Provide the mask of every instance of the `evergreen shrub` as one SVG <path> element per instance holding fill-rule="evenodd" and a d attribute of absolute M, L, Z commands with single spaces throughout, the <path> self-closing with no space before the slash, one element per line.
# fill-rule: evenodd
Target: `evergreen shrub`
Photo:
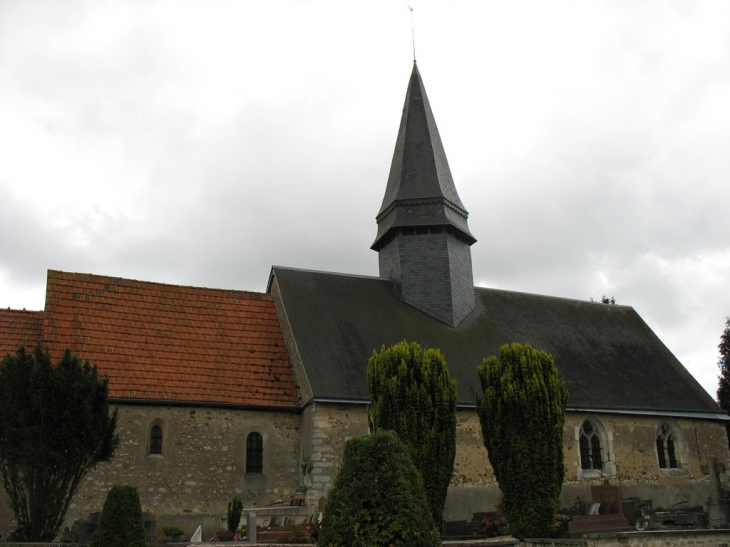
<path fill-rule="evenodd" d="M 393 431 L 381 431 L 370 435 L 354 438 L 346 443 L 341 467 L 324 510 L 318 542 L 319 547 L 391 547 L 417 546 L 422 547 L 441 547 L 440 536 L 428 507 L 421 479 L 404 446 Z"/>
<path fill-rule="evenodd" d="M 100 519 L 89 547 L 146 547 L 146 537 L 139 496 L 136 487 L 129 485 L 115 485 L 109 492 L 105 501 Z"/>
<path fill-rule="evenodd" d="M 235 496 L 228 504 L 227 515 L 227 526 L 229 531 L 234 532 L 238 529 L 240 522 L 242 514 L 243 508 L 242 500 L 239 496 Z"/>
<path fill-rule="evenodd" d="M 96 368 L 66 349 L 59 363 L 53 364 L 49 352 L 36 345 L 35 350 L 27 352 L 23 346 L 13 355 L 7 354 L 0 363 L 0 475 L 17 523 L 13 536 L 22 542 L 52 542 L 60 529 L 70 504 L 84 476 L 99 463 L 110 460 L 118 443 L 116 432 L 117 411 L 110 411 L 108 400 L 108 380 L 99 376 Z"/>
<path fill-rule="evenodd" d="M 556 511 L 564 476 L 563 441 L 567 392 L 564 383 L 560 380 L 552 357 L 547 352 L 516 344 L 501 346 L 499 359 L 493 356 L 485 359 L 477 369 L 483 393 L 477 393 L 477 409 L 488 454 L 503 496 L 502 500 L 512 535 L 519 539 L 552 537 L 555 533 Z"/>
<path fill-rule="evenodd" d="M 429 506 L 435 523 L 441 531 L 443 523 L 443 510 L 453 469 L 456 447 L 456 405 L 457 401 L 456 382 L 450 376 L 444 357 L 438 349 L 422 349 L 418 343 L 408 343 L 404 341 L 391 347 L 383 347 L 379 353 L 374 352 L 368 363 L 367 372 L 370 396 L 369 417 L 371 431 L 394 430 L 404 444 L 414 464 L 421 475 Z"/>

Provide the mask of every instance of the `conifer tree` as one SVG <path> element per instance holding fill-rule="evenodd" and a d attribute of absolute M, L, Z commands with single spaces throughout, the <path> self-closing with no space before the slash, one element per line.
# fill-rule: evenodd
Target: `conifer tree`
<path fill-rule="evenodd" d="M 48 353 L 38 346 L 29 354 L 22 346 L 15 355 L 8 354 L 0 364 L 0 471 L 17 523 L 13 536 L 18 541 L 48 542 L 53 540 L 63 521 L 69 505 L 85 474 L 99 463 L 110 460 L 118 443 L 116 430 L 117 412 L 110 412 L 108 401 L 108 380 L 98 377 L 96 368 L 66 350 L 59 364 L 53 365 Z"/>
<path fill-rule="evenodd" d="M 501 346 L 499 359 L 493 356 L 486 358 L 477 369 L 483 393 L 477 393 L 477 407 L 485 445 L 496 477 L 503 495 L 503 503 L 512 534 L 521 540 L 527 537 L 552 537 L 555 532 L 556 510 L 564 476 L 563 437 L 567 391 L 549 354 L 526 345 L 513 344 Z"/>
<path fill-rule="evenodd" d="M 140 500 L 136 487 L 129 485 L 116 485 L 111 488 L 105 501 L 100 519 L 89 547 L 147 547 Z"/>
<path fill-rule="evenodd" d="M 374 352 L 368 363 L 367 372 L 370 395 L 369 419 L 371 431 L 394 430 L 405 445 L 412 460 L 422 477 L 430 509 L 437 526 L 441 529 L 443 525 L 443 511 L 448 487 L 452 473 L 456 447 L 456 382 L 450 377 L 443 354 L 437 349 L 422 349 L 418 343 L 408 343 L 404 341 L 388 348 L 383 346 L 380 353 Z"/>
<path fill-rule="evenodd" d="M 341 467 L 329 496 L 323 513 L 322 530 L 317 542 L 319 547 L 441 547 L 441 541 L 427 502 L 422 481 L 404 445 L 393 431 L 380 431 L 372 434 L 350 439 L 345 445 Z"/>
<path fill-rule="evenodd" d="M 730 414 L 730 318 L 726 318 L 725 328 L 720 338 L 720 342 L 719 347 L 720 357 L 718 364 L 720 370 L 719 385 L 717 392 L 717 399 L 723 410 Z M 726 427 L 730 438 L 730 425 L 726 424 Z"/>

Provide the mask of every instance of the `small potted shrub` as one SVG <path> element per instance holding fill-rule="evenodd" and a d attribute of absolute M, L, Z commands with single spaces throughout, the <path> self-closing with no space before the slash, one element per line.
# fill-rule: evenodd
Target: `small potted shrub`
<path fill-rule="evenodd" d="M 228 504 L 227 519 L 227 530 L 222 530 L 216 533 L 216 535 L 220 541 L 231 541 L 233 540 L 240 523 L 243 507 L 242 501 L 239 496 L 235 496 Z"/>
<path fill-rule="evenodd" d="M 180 539 L 180 536 L 186 532 L 182 526 L 172 523 L 174 524 L 169 524 L 163 527 L 163 531 L 166 536 L 171 537 L 173 543 L 179 543 Z"/>

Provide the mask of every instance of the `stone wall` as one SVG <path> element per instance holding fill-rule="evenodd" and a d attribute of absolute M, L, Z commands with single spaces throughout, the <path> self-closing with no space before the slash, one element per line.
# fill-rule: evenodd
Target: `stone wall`
<path fill-rule="evenodd" d="M 302 412 L 229 410 L 199 407 L 119 406 L 119 431 L 122 442 L 112 462 L 101 465 L 84 479 L 83 487 L 71 505 L 67 522 L 101 509 L 108 489 L 115 483 L 137 484 L 144 510 L 171 518 L 179 514 L 188 520 L 197 515 L 209 521 L 225 513 L 227 500 L 240 494 L 246 507 L 260 507 L 278 503 L 287 505 L 302 480 L 308 485 L 307 500 L 310 512 L 318 511 L 320 498 L 327 495 L 340 468 L 344 444 L 350 438 L 368 433 L 366 405 L 312 402 Z M 724 426 L 715 421 L 614 414 L 569 413 L 566 420 L 565 435 L 566 480 L 561 497 L 561 506 L 568 507 L 578 495 L 589 501 L 591 484 L 621 484 L 623 498 L 634 496 L 654 500 L 654 507 L 667 506 L 687 499 L 691 505 L 703 505 L 709 494 L 709 479 L 702 468 L 713 454 L 730 469 L 730 458 Z M 454 471 L 445 507 L 445 520 L 469 519 L 473 512 L 494 510 L 501 495 L 483 444 L 478 416 L 473 409 L 459 409 L 457 417 L 457 448 Z M 581 424 L 587 418 L 600 430 L 605 460 L 614 460 L 602 470 L 581 470 L 577 434 Z M 667 422 L 677 439 L 678 469 L 660 469 L 656 452 L 656 433 L 662 422 Z M 258 431 L 264 438 L 264 473 L 245 475 L 245 439 L 250 431 Z M 148 455 L 149 429 L 153 422 L 162 424 L 164 438 L 163 455 Z M 11 514 L 5 502 L 0 507 L 0 531 L 10 527 Z M 304 478 L 298 462 L 307 458 L 311 461 L 312 471 Z"/>
<path fill-rule="evenodd" d="M 592 414 L 569 412 L 566 418 L 565 435 L 565 453 L 566 479 L 561 496 L 561 505 L 567 507 L 579 496 L 591 500 L 590 486 L 602 484 L 605 480 L 614 485 L 621 484 L 623 497 L 637 497 L 654 500 L 654 507 L 667 507 L 685 499 L 692 505 L 703 505 L 709 494 L 709 479 L 700 468 L 712 454 L 730 468 L 730 458 L 724 426 L 719 421 L 661 418 L 649 416 L 609 414 Z M 501 495 L 484 447 L 478 416 L 473 409 L 459 409 L 457 416 L 457 448 L 453 475 L 446 502 L 445 520 L 469 519 L 474 511 L 494 511 Z M 332 403 L 317 403 L 308 407 L 311 430 L 311 454 L 314 471 L 306 478 L 311 486 L 310 501 L 326 495 L 340 467 L 343 448 L 347 438 L 367 433 L 367 411 L 364 405 L 340 405 Z M 581 470 L 577 434 L 581 424 L 587 417 L 601 433 L 605 461 L 609 457 L 614 461 L 597 471 Z M 660 469 L 656 452 L 656 435 L 661 423 L 667 423 L 676 437 L 679 469 Z M 727 474 L 720 477 L 726 481 Z"/>
<path fill-rule="evenodd" d="M 311 450 L 312 472 L 306 478 L 309 487 L 308 498 L 311 504 L 316 504 L 321 496 L 326 496 L 333 484 L 341 465 L 345 442 L 351 438 L 368 433 L 367 410 L 365 405 L 326 403 L 317 402 L 308 406 L 306 415 L 310 421 L 308 427 L 311 432 Z"/>
<path fill-rule="evenodd" d="M 586 500 L 591 500 L 590 486 L 602 484 L 606 480 L 615 485 L 621 484 L 623 498 L 636 497 L 653 500 L 655 507 L 667 507 L 686 499 L 690 505 L 703 505 L 709 495 L 709 477 L 701 470 L 712 454 L 730 468 L 730 455 L 724 426 L 717 421 L 616 414 L 594 414 L 567 412 L 564 436 L 566 476 L 561 497 L 561 506 L 568 507 L 579 496 Z M 460 410 L 458 414 L 457 445 L 454 473 L 445 508 L 445 520 L 456 520 L 464 518 L 472 511 L 493 511 L 501 495 L 484 448 L 478 418 L 474 410 Z M 610 458 L 602 470 L 585 470 L 581 468 L 577 433 L 586 418 L 600 431 L 604 462 Z M 679 469 L 660 469 L 656 449 L 656 434 L 662 423 L 667 423 L 677 439 L 677 455 Z M 721 479 L 725 482 L 729 476 L 722 474 Z"/>
<path fill-rule="evenodd" d="M 74 519 L 101 510 L 107 493 L 114 484 L 131 484 L 137 486 L 144 511 L 174 519 L 174 515 L 212 517 L 220 524 L 220 515 L 226 514 L 227 503 L 235 495 L 240 495 L 246 508 L 275 504 L 288 505 L 298 485 L 301 471 L 298 467 L 300 415 L 299 411 L 272 411 L 230 410 L 200 407 L 120 405 L 118 428 L 121 443 L 112 461 L 98 466 L 85 477 L 80 490 L 70 506 L 65 525 L 70 526 Z M 264 441 L 264 459 L 263 474 L 245 474 L 246 436 L 253 431 L 260 433 Z M 149 455 L 149 431 L 153 423 L 161 425 L 163 432 L 162 455 Z M 1 515 L 0 529 L 10 527 L 7 519 L 13 516 L 4 506 Z M 171 520 L 158 521 L 159 529 Z M 204 530 L 204 535 L 211 534 L 216 530 Z"/>
<path fill-rule="evenodd" d="M 551 539 L 527 539 L 523 542 L 524 547 L 691 547 L 726 547 L 730 541 L 730 530 L 717 530 L 657 531 L 635 532 L 608 534 L 597 534 L 581 539 L 573 540 Z"/>

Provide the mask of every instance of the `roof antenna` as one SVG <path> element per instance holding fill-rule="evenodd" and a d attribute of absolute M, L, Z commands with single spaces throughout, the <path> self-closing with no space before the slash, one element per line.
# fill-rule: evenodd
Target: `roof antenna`
<path fill-rule="evenodd" d="M 414 8 L 409 5 L 408 6 L 408 7 L 411 13 L 412 33 L 413 58 L 413 62 L 416 63 L 415 43 L 414 22 L 413 10 Z"/>

